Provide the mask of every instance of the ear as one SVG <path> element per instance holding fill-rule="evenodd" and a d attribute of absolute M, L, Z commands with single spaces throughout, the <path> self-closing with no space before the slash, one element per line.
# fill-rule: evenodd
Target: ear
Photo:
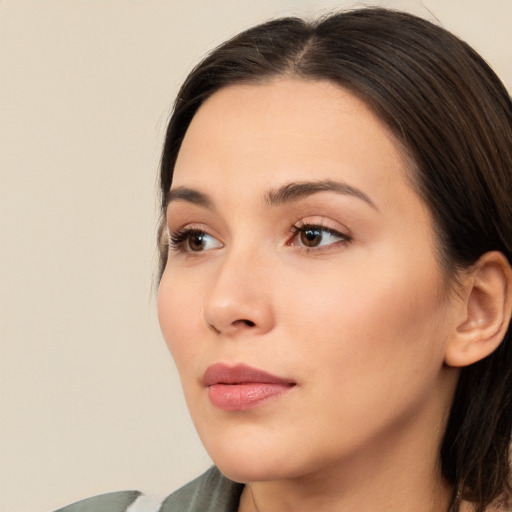
<path fill-rule="evenodd" d="M 450 366 L 457 367 L 467 366 L 484 358 L 490 354 L 499 346 L 505 335 L 510 321 L 512 304 L 512 270 L 505 256 L 501 252 L 493 251 L 484 254 L 463 278 L 464 311 L 462 315 L 463 319 L 457 326 L 447 344 L 445 355 L 445 363 Z"/>

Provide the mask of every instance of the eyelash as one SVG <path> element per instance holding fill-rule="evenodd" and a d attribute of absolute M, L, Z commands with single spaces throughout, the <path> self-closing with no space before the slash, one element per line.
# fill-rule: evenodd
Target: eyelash
<path fill-rule="evenodd" d="M 168 238 L 168 244 L 170 249 L 179 252 L 179 251 L 188 252 L 184 247 L 184 244 L 189 240 L 192 235 L 199 235 L 208 234 L 204 230 L 196 228 L 186 228 L 181 228 L 172 233 L 169 233 Z"/>
<path fill-rule="evenodd" d="M 288 245 L 296 246 L 308 252 L 313 251 L 319 251 L 328 250 L 333 245 L 347 245 L 352 242 L 353 238 L 346 234 L 331 228 L 326 227 L 318 223 L 299 222 L 291 227 L 291 232 L 294 233 L 294 241 L 300 233 L 304 233 L 310 230 L 317 230 L 323 233 L 327 233 L 332 236 L 339 238 L 340 240 L 326 246 L 309 247 L 292 243 L 288 243 Z"/>
<path fill-rule="evenodd" d="M 320 251 L 327 250 L 332 245 L 338 244 L 347 245 L 352 241 L 351 237 L 334 229 L 325 227 L 320 224 L 300 222 L 292 226 L 290 230 L 294 235 L 293 239 L 285 245 L 297 247 L 308 252 L 313 251 Z M 188 249 L 185 245 L 190 238 L 195 235 L 206 235 L 215 238 L 203 229 L 189 227 L 185 227 L 168 234 L 168 245 L 170 250 L 187 253 L 194 252 L 204 252 L 202 251 L 195 251 Z M 327 233 L 332 236 L 341 239 L 337 242 L 324 246 L 315 246 L 309 247 L 295 243 L 294 241 L 300 233 L 305 233 L 309 230 L 316 230 L 322 233 Z"/>

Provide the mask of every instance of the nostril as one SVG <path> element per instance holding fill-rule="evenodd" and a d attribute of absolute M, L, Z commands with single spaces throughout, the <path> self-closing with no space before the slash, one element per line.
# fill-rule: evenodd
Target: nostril
<path fill-rule="evenodd" d="M 255 327 L 257 325 L 253 321 L 245 319 L 240 319 L 235 321 L 230 325 L 233 327 L 241 327 L 245 326 L 251 328 Z M 209 327 L 216 333 L 220 335 L 223 330 L 218 328 L 214 325 L 209 323 Z"/>

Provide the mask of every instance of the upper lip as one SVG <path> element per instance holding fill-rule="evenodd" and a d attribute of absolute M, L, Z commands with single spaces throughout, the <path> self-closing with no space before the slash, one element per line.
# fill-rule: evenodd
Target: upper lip
<path fill-rule="evenodd" d="M 222 363 L 217 363 L 208 367 L 203 377 L 203 382 L 205 386 L 209 386 L 217 384 L 232 384 L 255 383 L 267 383 L 289 385 L 295 384 L 294 381 L 276 376 L 262 370 L 251 367 L 244 364 L 239 364 L 232 366 Z"/>

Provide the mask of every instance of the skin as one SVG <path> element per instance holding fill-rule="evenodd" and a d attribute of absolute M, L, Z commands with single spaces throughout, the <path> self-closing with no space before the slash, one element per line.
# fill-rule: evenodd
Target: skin
<path fill-rule="evenodd" d="M 436 257 L 436 242 L 430 212 L 411 186 L 406 161 L 392 135 L 362 102 L 335 84 L 282 78 L 264 84 L 231 86 L 217 92 L 200 108 L 186 133 L 175 168 L 172 190 L 192 189 L 206 196 L 208 204 L 180 194 L 168 205 L 167 218 L 170 235 L 190 228 L 207 233 L 201 246 L 192 236 L 171 249 L 159 289 L 158 310 L 163 335 L 176 362 L 190 413 L 206 449 L 224 474 L 246 484 L 240 505 L 240 511 L 348 511 L 447 510 L 449 490 L 438 472 L 438 448 L 457 378 L 457 370 L 444 365 L 446 349 L 466 313 L 462 295 L 450 292 Z M 230 365 L 243 363 L 292 381 L 297 385 L 281 396 L 244 411 L 223 411 L 212 404 L 202 380 L 205 369 L 218 361 Z M 347 184 L 344 190 L 323 190 L 276 202 L 271 193 L 288 184 L 322 181 Z M 305 224 L 321 226 L 316 247 L 304 247 L 304 237 L 292 230 Z"/>

